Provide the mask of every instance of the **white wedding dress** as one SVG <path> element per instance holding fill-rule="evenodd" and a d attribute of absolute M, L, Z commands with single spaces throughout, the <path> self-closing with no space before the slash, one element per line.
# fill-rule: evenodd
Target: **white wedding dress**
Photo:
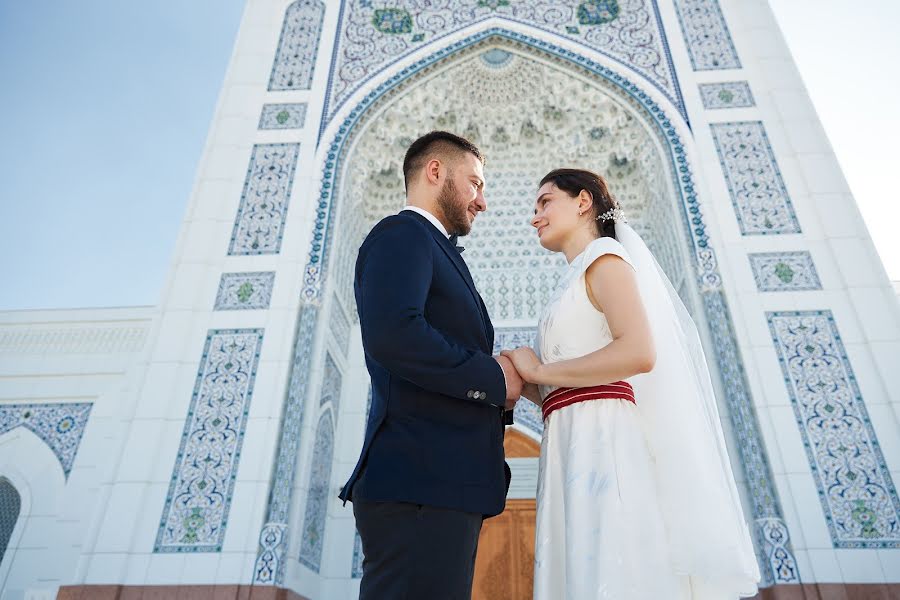
<path fill-rule="evenodd" d="M 636 404 L 624 399 L 601 399 L 575 403 L 553 411 L 544 423 L 538 483 L 534 583 L 535 600 L 697 600 L 730 600 L 738 596 L 713 589 L 698 578 L 678 574 L 671 555 L 676 551 L 671 543 L 656 476 L 656 464 L 648 439 L 647 425 L 642 418 L 640 388 L 635 386 Z M 580 357 L 608 345 L 613 339 L 606 318 L 589 300 L 585 284 L 585 270 L 601 255 L 613 253 L 633 265 L 631 257 L 619 242 L 608 237 L 595 240 L 572 261 L 540 319 L 535 349 L 544 364 Z M 542 399 L 556 388 L 541 386 Z"/>

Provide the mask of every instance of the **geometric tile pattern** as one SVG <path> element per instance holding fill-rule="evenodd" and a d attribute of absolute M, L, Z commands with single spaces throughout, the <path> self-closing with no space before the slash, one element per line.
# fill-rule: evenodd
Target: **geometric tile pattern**
<path fill-rule="evenodd" d="M 254 145 L 228 252 L 229 255 L 244 255 L 275 254 L 279 252 L 288 205 L 289 195 L 299 152 L 299 144 L 282 144 L 260 144 Z"/>
<path fill-rule="evenodd" d="M 740 353 L 733 333 L 734 329 L 723 290 L 702 291 L 705 314 L 718 367 L 730 419 L 747 486 L 749 507 L 755 527 L 756 547 L 763 578 L 762 587 L 782 583 L 798 583 L 801 577 L 790 547 L 778 493 L 771 475 L 771 469 L 763 442 Z"/>
<path fill-rule="evenodd" d="M 510 350 L 521 347 L 527 347 L 534 348 L 536 333 L 536 327 L 526 328 L 504 328 L 495 330 L 494 346 L 492 354 L 496 355 L 502 350 L 506 349 Z M 536 435 L 541 436 L 543 431 L 543 421 L 540 409 L 533 402 L 522 400 L 516 403 L 513 414 L 514 422 L 533 431 Z"/>
<path fill-rule="evenodd" d="M 329 499 L 335 433 L 342 378 L 330 355 L 326 354 L 325 369 L 320 398 L 320 405 L 324 410 L 320 417 L 316 430 L 303 526 L 299 561 L 315 572 L 319 572 L 324 541 L 327 508 Z"/>
<path fill-rule="evenodd" d="M 280 420 L 280 429 L 264 524 L 260 531 L 258 552 L 254 569 L 253 582 L 257 584 L 269 584 L 280 585 L 284 579 L 286 550 L 288 542 L 288 533 L 287 525 L 290 512 L 303 420 L 303 414 L 308 387 L 308 378 L 311 368 L 312 347 L 319 313 L 318 306 L 302 303 L 297 321 L 287 395 Z"/>
<path fill-rule="evenodd" d="M 717 0 L 675 0 L 675 7 L 694 71 L 742 68 L 740 62 L 719 4 Z"/>
<path fill-rule="evenodd" d="M 47 444 L 59 461 L 66 479 L 70 473 L 93 403 L 43 403 L 41 404 L 14 404 L 0 405 L 0 435 L 20 426 L 31 431 Z"/>
<path fill-rule="evenodd" d="M 269 307 L 274 280 L 276 272 L 248 272 L 246 273 L 223 273 L 221 278 L 213 310 L 265 309 Z"/>
<path fill-rule="evenodd" d="M 369 0 L 349 0 L 344 3 L 330 72 L 323 123 L 327 124 L 355 90 L 391 64 L 424 46 L 450 34 L 490 18 L 496 18 L 533 27 L 570 40 L 598 52 L 635 71 L 666 95 L 679 109 L 683 117 L 687 117 L 655 0 L 598 0 L 576 3 L 551 3 L 540 0 L 457 0 L 451 3 L 436 3 L 425 0 L 396 0 L 389 9 Z"/>
<path fill-rule="evenodd" d="M 715 123 L 710 125 L 717 151 L 731 197 L 733 206 L 743 235 L 789 234 L 802 232 L 762 123 L 758 121 L 747 122 Z"/>
<path fill-rule="evenodd" d="M 880 447 L 831 311 L 767 312 L 768 322 L 829 530 L 834 548 L 900 548 L 900 501 Z"/>
<path fill-rule="evenodd" d="M 743 81 L 699 84 L 699 88 L 704 108 L 709 109 L 742 108 L 756 106 L 748 83 Z"/>
<path fill-rule="evenodd" d="M 317 0 L 299 0 L 290 5 L 287 9 L 268 86 L 268 91 L 299 90 L 308 90 L 311 86 L 317 52 L 325 9 L 325 4 Z"/>
<path fill-rule="evenodd" d="M 766 292 L 781 291 L 821 290 L 822 286 L 809 253 L 805 251 L 790 252 L 750 253 L 749 258 L 758 290 Z"/>
<path fill-rule="evenodd" d="M 262 110 L 258 127 L 260 130 L 283 129 L 298 129 L 303 127 L 305 120 L 307 105 L 306 103 L 288 103 L 286 104 L 264 104 Z"/>
<path fill-rule="evenodd" d="M 209 330 L 201 357 L 198 372 L 153 552 L 217 552 L 221 551 L 255 379 L 263 333 L 262 329 Z"/>
<path fill-rule="evenodd" d="M 11 536 L 19 517 L 21 505 L 21 499 L 19 494 L 15 488 L 7 478 L 0 478 L 0 564 L 2 562 L 10 540 Z"/>

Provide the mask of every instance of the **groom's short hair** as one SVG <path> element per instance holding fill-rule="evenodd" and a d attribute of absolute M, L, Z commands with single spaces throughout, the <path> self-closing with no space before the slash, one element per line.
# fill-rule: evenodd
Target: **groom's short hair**
<path fill-rule="evenodd" d="M 484 165 L 485 159 L 482 153 L 472 142 L 462 137 L 446 131 L 431 131 L 414 141 L 410 146 L 405 156 L 403 166 L 404 181 L 407 191 L 410 182 L 418 171 L 423 168 L 427 161 L 434 156 L 448 160 L 454 159 L 467 152 L 475 155 Z"/>

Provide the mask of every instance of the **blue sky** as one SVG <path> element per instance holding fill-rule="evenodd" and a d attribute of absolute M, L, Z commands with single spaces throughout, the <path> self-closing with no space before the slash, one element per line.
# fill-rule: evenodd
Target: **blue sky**
<path fill-rule="evenodd" d="M 52 3 L 0 0 L 0 251 L 0 309 L 146 305 L 158 302 L 241 16 L 244 0 L 154 0 L 150 2 L 85 0 Z M 770 0 L 815 105 L 891 278 L 900 281 L 900 193 L 893 179 L 900 166 L 900 117 L 895 107 L 900 94 L 900 38 L 893 29 L 900 20 L 900 4 L 892 0 L 870 0 L 863 5 L 832 0 Z"/>

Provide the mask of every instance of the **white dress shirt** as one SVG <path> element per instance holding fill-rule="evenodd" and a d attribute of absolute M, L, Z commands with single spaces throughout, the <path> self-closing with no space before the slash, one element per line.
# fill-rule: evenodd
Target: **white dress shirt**
<path fill-rule="evenodd" d="M 409 205 L 404 207 L 401 212 L 406 210 L 415 212 L 425 217 L 445 236 L 449 239 L 450 236 L 443 224 L 431 213 L 428 211 L 419 207 Z"/>

